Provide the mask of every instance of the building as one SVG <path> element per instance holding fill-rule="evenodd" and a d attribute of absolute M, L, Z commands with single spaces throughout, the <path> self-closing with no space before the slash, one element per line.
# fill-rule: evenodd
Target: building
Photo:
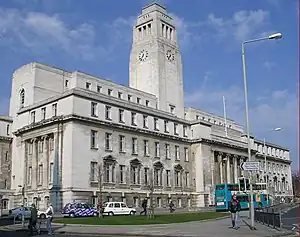
<path fill-rule="evenodd" d="M 101 195 L 104 200 L 121 200 L 132 206 L 138 206 L 141 199 L 148 196 L 153 183 L 155 205 L 165 207 L 171 199 L 178 207 L 200 207 L 214 204 L 214 187 L 216 183 L 235 182 L 243 173 L 239 167 L 247 156 L 247 143 L 241 126 L 230 120 L 226 122 L 227 137 L 223 118 L 192 108 L 184 108 L 184 101 L 181 57 L 176 36 L 176 28 L 165 8 L 155 3 L 144 8 L 133 29 L 133 42 L 130 56 L 129 77 L 129 87 L 119 85 L 113 82 L 78 71 L 70 72 L 37 63 L 31 63 L 23 66 L 14 72 L 12 80 L 12 89 L 10 103 L 10 116 L 13 121 L 12 162 L 11 185 L 14 195 L 14 206 L 20 205 L 23 199 L 29 203 L 35 202 L 39 208 L 44 208 L 50 201 L 57 210 L 65 204 L 75 200 L 96 203 L 101 189 Z M 289 151 L 276 145 L 267 144 L 267 155 L 270 186 L 275 187 L 286 195 L 291 195 L 291 173 Z M 263 160 L 262 142 L 251 138 L 252 154 L 259 159 Z M 257 173 L 257 177 L 260 181 L 263 174 L 263 163 L 262 170 Z M 21 191 L 23 187 L 25 191 L 24 198 Z"/>
<path fill-rule="evenodd" d="M 8 117 L 0 116 L 0 217 L 2 213 L 2 211 L 7 211 L 8 207 L 9 209 L 9 205 L 11 186 L 10 182 L 11 180 L 11 148 L 12 140 L 11 127 L 12 121 L 10 117 Z"/>

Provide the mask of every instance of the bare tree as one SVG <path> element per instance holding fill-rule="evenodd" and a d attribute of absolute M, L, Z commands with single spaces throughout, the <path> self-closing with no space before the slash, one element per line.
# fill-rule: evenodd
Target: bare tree
<path fill-rule="evenodd" d="M 294 197 L 298 197 L 300 196 L 299 189 L 299 172 L 297 171 L 293 171 L 292 174 L 292 184 Z"/>
<path fill-rule="evenodd" d="M 102 195 L 103 185 L 103 167 L 102 162 L 98 162 L 98 173 L 97 171 L 98 181 L 99 193 L 98 200 L 98 204 L 99 218 L 102 217 L 103 217 L 102 209 L 103 207 L 103 199 Z"/>
<path fill-rule="evenodd" d="M 154 189 L 154 169 L 153 166 L 150 170 L 149 180 L 149 184 L 148 186 L 150 193 L 149 192 L 150 203 L 150 207 L 148 213 L 148 219 L 153 219 L 155 218 L 154 209 L 153 197 Z"/>

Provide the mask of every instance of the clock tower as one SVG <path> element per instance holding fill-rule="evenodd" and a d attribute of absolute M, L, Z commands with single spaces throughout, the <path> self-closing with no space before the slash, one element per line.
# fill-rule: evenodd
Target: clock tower
<path fill-rule="evenodd" d="M 137 19 L 136 25 L 133 28 L 133 42 L 130 56 L 129 77 L 129 86 L 136 89 L 155 95 L 158 99 L 158 103 L 157 108 L 175 114 L 177 117 L 184 118 L 184 98 L 182 74 L 182 66 L 181 57 L 178 46 L 176 31 L 173 20 L 167 13 L 166 8 L 156 3 L 154 3 L 143 8 L 142 13 Z"/>

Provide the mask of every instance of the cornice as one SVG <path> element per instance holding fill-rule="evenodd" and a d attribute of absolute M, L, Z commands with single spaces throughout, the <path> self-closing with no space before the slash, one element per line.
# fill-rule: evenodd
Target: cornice
<path fill-rule="evenodd" d="M 11 142 L 12 141 L 12 137 L 0 136 L 0 141 L 6 141 Z"/>

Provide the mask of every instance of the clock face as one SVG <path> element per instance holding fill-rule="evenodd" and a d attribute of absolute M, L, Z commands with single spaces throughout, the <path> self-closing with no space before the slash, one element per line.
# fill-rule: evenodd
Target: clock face
<path fill-rule="evenodd" d="M 148 57 L 148 52 L 146 50 L 142 50 L 139 54 L 139 57 L 138 57 L 140 61 L 145 61 Z"/>
<path fill-rule="evenodd" d="M 171 51 L 173 50 L 167 50 L 166 55 L 166 56 L 169 61 L 173 61 L 175 58 L 175 56 L 173 52 Z"/>

